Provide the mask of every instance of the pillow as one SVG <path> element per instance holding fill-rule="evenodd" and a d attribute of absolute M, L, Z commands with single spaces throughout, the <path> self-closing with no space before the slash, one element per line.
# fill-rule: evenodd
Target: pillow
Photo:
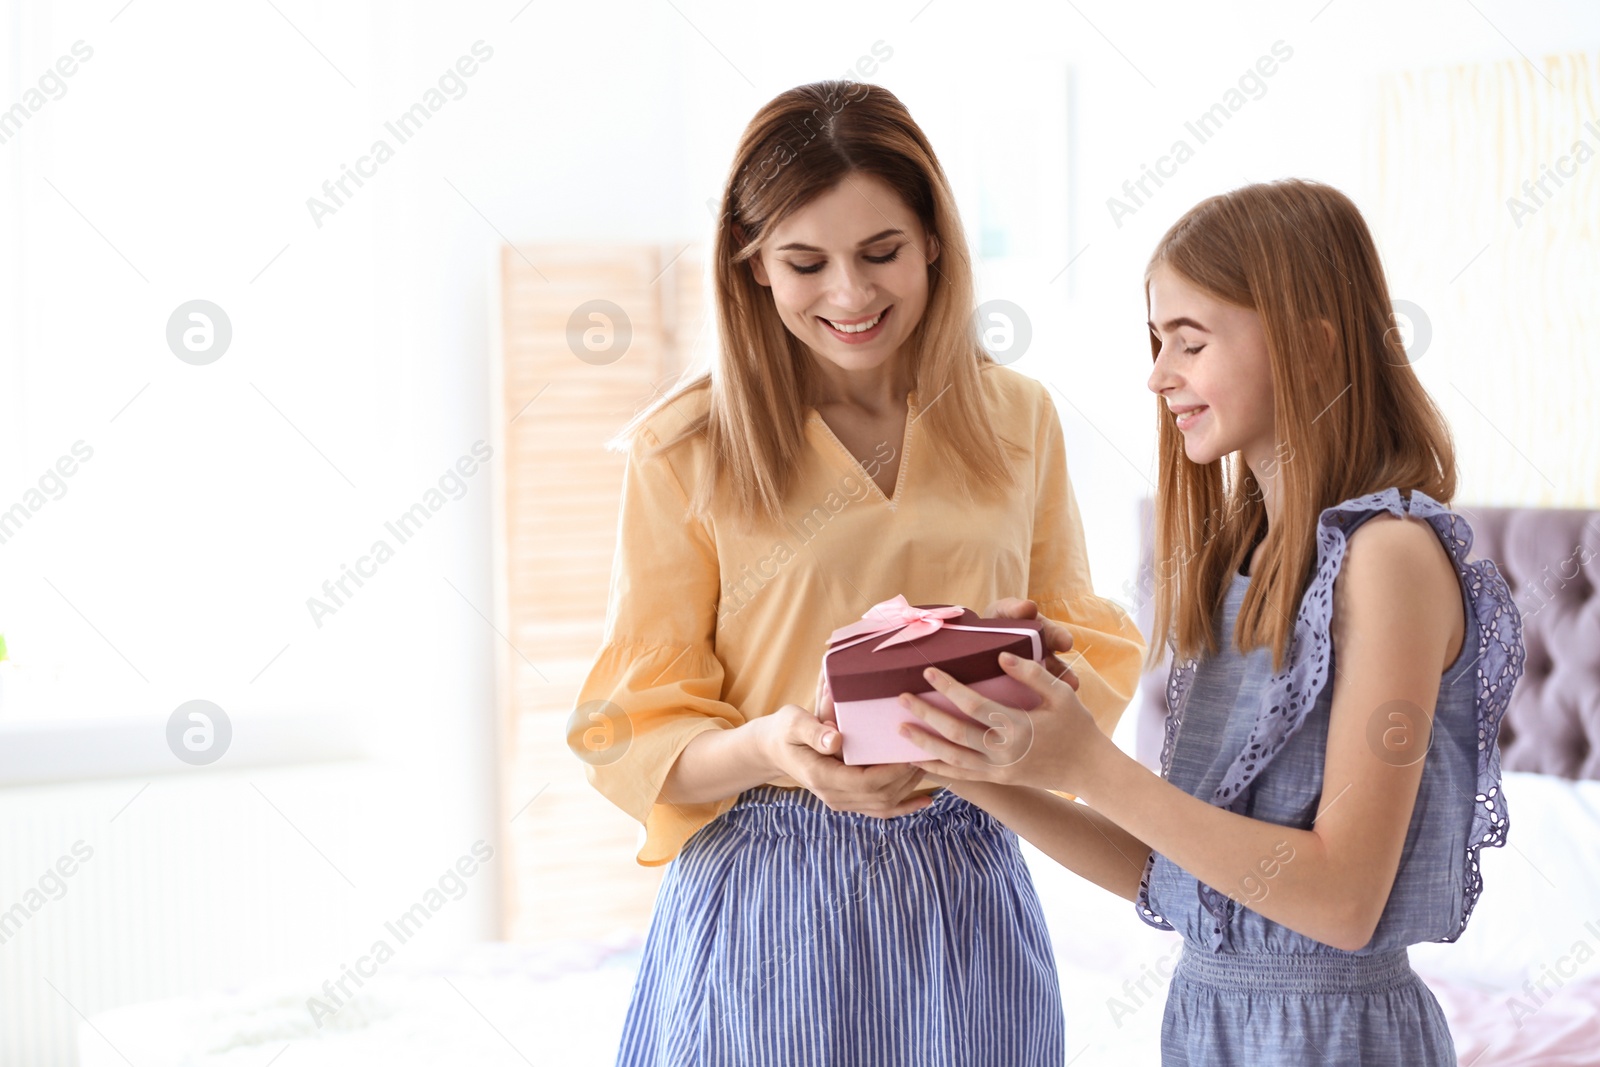
<path fill-rule="evenodd" d="M 1478 852 L 1484 888 L 1464 932 L 1456 942 L 1411 946 L 1412 965 L 1426 977 L 1434 976 L 1495 989 L 1522 989 L 1530 981 L 1546 989 L 1600 975 L 1600 781 L 1574 781 L 1537 773 L 1504 771 L 1503 790 L 1511 823 L 1506 846 Z"/>

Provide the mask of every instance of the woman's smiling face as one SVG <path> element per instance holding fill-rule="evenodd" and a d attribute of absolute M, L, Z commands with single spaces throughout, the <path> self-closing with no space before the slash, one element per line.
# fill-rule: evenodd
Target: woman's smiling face
<path fill-rule="evenodd" d="M 1150 327 L 1160 345 L 1147 386 L 1165 402 L 1184 441 L 1185 454 L 1192 463 L 1208 464 L 1241 449 L 1252 468 L 1275 452 L 1274 403 L 1271 365 L 1259 313 L 1220 301 L 1163 265 L 1151 274 L 1148 292 Z"/>
<path fill-rule="evenodd" d="M 851 172 L 832 188 L 789 215 L 766 235 L 750 264 L 756 282 L 769 288 L 782 322 L 817 357 L 845 371 L 871 370 L 893 360 L 922 317 L 929 297 L 928 264 L 938 257 L 937 245 L 899 194 L 878 177 Z"/>

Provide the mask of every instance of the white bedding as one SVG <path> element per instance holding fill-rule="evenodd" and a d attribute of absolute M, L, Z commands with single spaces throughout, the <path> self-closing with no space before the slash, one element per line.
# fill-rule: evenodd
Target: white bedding
<path fill-rule="evenodd" d="M 580 944 L 532 948 L 495 942 L 440 954 L 428 963 L 394 961 L 318 1027 L 307 1007 L 307 998 L 324 996 L 318 985 L 325 978 L 265 982 L 243 989 L 119 1008 L 100 1013 L 79 1029 L 80 1067 L 266 1067 L 412 1067 L 471 1064 L 475 1067 L 526 1067 L 527 1063 L 581 1067 L 612 1064 L 637 960 L 636 946 Z"/>
<path fill-rule="evenodd" d="M 1480 852 L 1485 892 L 1457 943 L 1418 945 L 1409 950 L 1415 968 L 1429 982 L 1449 1018 L 1460 1064 L 1481 1067 L 1557 1067 L 1600 1063 L 1600 781 L 1573 782 L 1540 774 L 1505 772 L 1503 784 L 1511 822 L 1507 846 Z"/>
<path fill-rule="evenodd" d="M 637 940 L 541 948 L 488 944 L 449 952 L 427 963 L 397 960 L 319 1029 L 305 1006 L 325 976 L 266 983 L 247 989 L 103 1011 L 80 1029 L 80 1063 L 90 1067 L 262 1067 L 282 1052 L 277 1067 L 545 1064 L 579 1067 L 611 1064 L 638 957 Z M 1462 1067 L 1559 1067 L 1600 1062 L 1600 795 L 1600 783 L 1570 783 L 1538 775 L 1505 775 L 1512 820 L 1511 846 L 1487 852 L 1483 862 L 1486 890 L 1466 933 L 1458 944 L 1416 946 L 1411 958 L 1447 1011 Z M 1167 974 L 1177 957 L 1178 938 L 1139 923 L 1131 904 L 1103 892 L 1028 849 L 1060 969 L 1070 1061 L 1076 1067 L 1157 1063 Z"/>

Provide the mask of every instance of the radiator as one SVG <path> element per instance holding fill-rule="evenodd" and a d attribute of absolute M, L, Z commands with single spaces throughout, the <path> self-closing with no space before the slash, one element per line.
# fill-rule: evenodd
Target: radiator
<path fill-rule="evenodd" d="M 372 766 L 363 761 L 287 766 L 0 788 L 0 1066 L 65 1067 L 78 1063 L 76 1040 L 82 1019 L 111 1007 L 243 984 L 269 974 L 329 970 L 329 958 L 366 933 L 381 865 L 368 801 L 392 793 L 375 787 Z"/>

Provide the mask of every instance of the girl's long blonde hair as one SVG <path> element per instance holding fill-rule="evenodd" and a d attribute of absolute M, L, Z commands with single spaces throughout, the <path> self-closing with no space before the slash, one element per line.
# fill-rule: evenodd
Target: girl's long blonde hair
<path fill-rule="evenodd" d="M 1150 652 L 1152 665 L 1168 643 L 1180 659 L 1218 651 L 1213 616 L 1233 572 L 1264 537 L 1233 635 L 1237 648 L 1272 647 L 1275 669 L 1282 669 L 1298 610 L 1316 564 L 1319 512 L 1347 499 L 1397 486 L 1448 503 L 1456 489 L 1454 449 L 1445 420 L 1416 377 L 1393 317 L 1390 295 L 1374 241 L 1354 202 L 1332 187 L 1303 179 L 1251 185 L 1207 199 L 1180 218 L 1159 241 L 1146 270 L 1147 311 L 1151 275 L 1162 266 L 1221 301 L 1259 313 L 1272 372 L 1280 518 L 1269 527 L 1259 485 L 1239 453 L 1210 464 L 1192 463 L 1164 402 L 1157 399 L 1159 474 L 1154 526 L 1154 624 Z M 1328 343 L 1323 322 L 1332 326 L 1333 344 Z M 1151 335 L 1153 359 L 1161 342 Z"/>
<path fill-rule="evenodd" d="M 826 81 L 787 90 L 762 107 L 743 132 L 724 190 L 714 246 L 714 292 L 720 342 L 713 369 L 693 375 L 632 420 L 619 437 L 625 442 L 659 409 L 692 389 L 710 389 L 709 410 L 661 445 L 664 450 L 703 433 L 713 476 L 700 482 L 690 506 L 705 515 L 718 485 L 726 483 L 736 511 L 748 522 L 778 519 L 803 449 L 806 407 L 816 400 L 817 375 L 807 349 L 782 323 L 769 291 L 755 280 L 748 265 L 764 235 L 789 215 L 855 173 L 876 176 L 899 193 L 938 246 L 937 262 L 928 264 L 929 296 L 924 314 L 906 342 L 907 369 L 921 403 L 919 435 L 949 466 L 968 495 L 1008 488 L 1013 481 L 1002 440 L 985 407 L 981 371 L 996 364 L 977 341 L 971 261 L 952 193 L 928 140 L 900 101 L 890 91 L 864 82 Z"/>

